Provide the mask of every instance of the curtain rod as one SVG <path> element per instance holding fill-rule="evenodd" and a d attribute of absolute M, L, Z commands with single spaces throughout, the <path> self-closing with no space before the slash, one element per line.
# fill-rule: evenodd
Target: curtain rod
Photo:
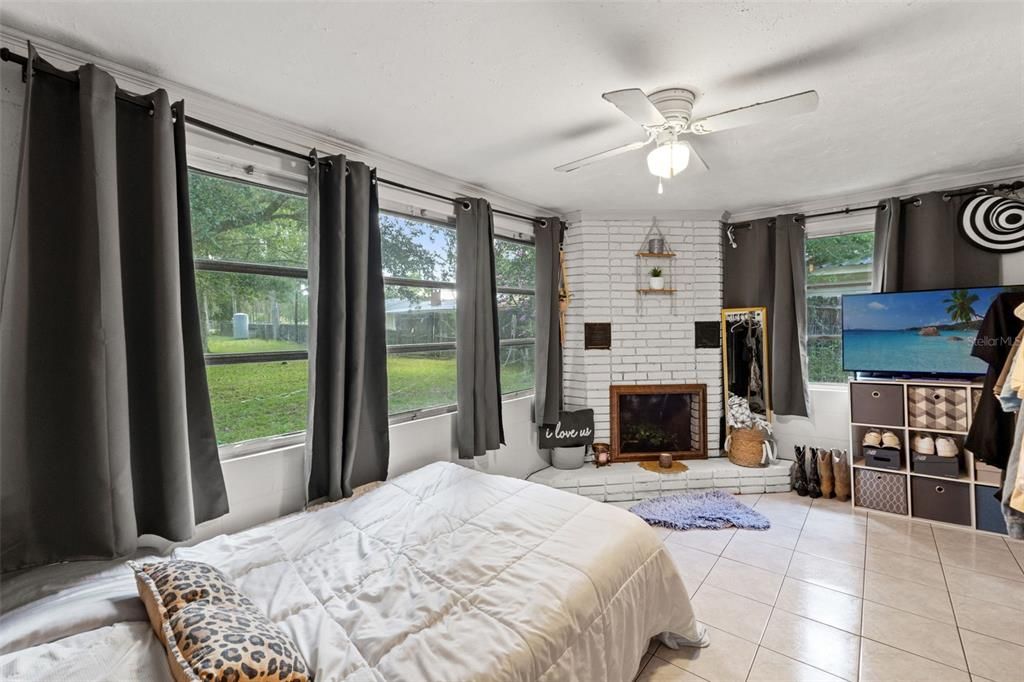
<path fill-rule="evenodd" d="M 977 193 L 981 191 L 1016 191 L 1024 188 L 1024 181 L 1017 180 L 1009 183 L 994 185 L 987 184 L 974 186 L 954 191 L 943 193 L 943 199 Z M 808 219 L 826 217 L 836 215 L 843 215 L 860 212 L 881 210 L 885 210 L 885 204 L 879 203 L 873 205 L 856 207 L 847 207 L 837 210 L 808 214 L 796 214 L 796 220 L 803 221 Z M 724 227 L 731 229 L 751 228 L 753 220 L 737 223 L 724 223 Z M 917 195 L 900 199 L 901 204 L 911 204 L 917 207 L 922 203 Z M 770 219 L 768 223 L 773 223 L 775 219 Z"/>
<path fill-rule="evenodd" d="M 313 153 L 305 154 L 260 141 L 200 119 L 186 115 L 185 120 L 187 124 L 252 147 L 262 148 L 287 156 L 305 161 L 311 165 L 315 162 L 325 165 L 330 165 L 330 159 L 314 158 Z M 378 183 L 399 189 L 416 193 L 453 204 L 458 199 L 377 176 Z M 77 75 L 59 70 L 45 63 L 32 66 L 40 72 L 72 82 L 77 82 Z M 8 48 L 0 48 L 0 60 L 21 65 L 23 72 L 23 78 L 28 65 L 28 57 L 11 52 Z M 547 220 L 500 209 L 492 208 L 492 213 L 534 224 L 547 225 Z M 145 108 L 152 109 L 152 104 L 144 102 L 129 94 L 119 90 L 116 94 L 117 99 Z M 468 204 L 462 204 L 468 209 Z"/>

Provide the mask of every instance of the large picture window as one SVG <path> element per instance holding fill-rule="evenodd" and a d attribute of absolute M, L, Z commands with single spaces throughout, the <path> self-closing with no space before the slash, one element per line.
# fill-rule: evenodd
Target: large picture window
<path fill-rule="evenodd" d="M 211 401 L 218 443 L 230 444 L 300 432 L 306 428 L 308 381 L 308 202 L 303 195 L 192 170 L 189 177 L 197 292 Z M 386 313 L 390 415 L 402 415 L 452 407 L 456 404 L 455 231 L 450 225 L 381 212 L 380 217 Z M 533 346 L 535 331 L 534 248 L 531 243 L 498 238 L 495 245 L 502 389 L 505 394 L 529 390 L 533 385 Z"/>
<path fill-rule="evenodd" d="M 848 376 L 842 369 L 842 338 L 841 299 L 844 294 L 869 292 L 871 288 L 872 264 L 874 240 L 873 232 L 868 231 L 807 238 L 806 246 L 806 267 L 808 372 L 809 380 L 815 383 L 846 383 Z"/>
<path fill-rule="evenodd" d="M 456 365 L 455 231 L 450 225 L 381 212 L 382 255 L 385 287 L 388 359 L 389 411 L 392 415 L 414 413 L 453 406 L 456 401 Z M 532 244 L 498 238 L 495 244 L 495 257 L 501 349 L 501 379 L 503 392 L 507 394 L 530 389 L 533 384 L 534 293 L 534 248 Z"/>
<path fill-rule="evenodd" d="M 308 240 L 307 201 L 304 196 L 194 171 L 189 176 L 197 292 L 212 409 L 218 442 L 223 444 L 302 431 L 306 427 L 308 370 L 307 351 L 308 313 L 307 266 Z"/>

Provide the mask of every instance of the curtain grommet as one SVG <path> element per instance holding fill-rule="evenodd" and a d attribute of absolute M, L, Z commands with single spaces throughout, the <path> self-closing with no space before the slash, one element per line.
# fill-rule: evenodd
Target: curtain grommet
<path fill-rule="evenodd" d="M 472 204 L 468 201 L 465 201 L 461 202 L 461 208 L 464 210 L 470 210 L 472 206 Z"/>

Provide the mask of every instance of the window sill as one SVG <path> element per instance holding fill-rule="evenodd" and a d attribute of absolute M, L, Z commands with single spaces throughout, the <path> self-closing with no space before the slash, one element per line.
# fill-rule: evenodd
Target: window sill
<path fill-rule="evenodd" d="M 809 391 L 826 392 L 842 392 L 844 393 L 848 391 L 848 382 L 840 383 L 826 383 L 820 382 L 818 383 L 812 382 L 808 384 Z"/>
<path fill-rule="evenodd" d="M 249 440 L 219 446 L 219 459 L 223 462 L 258 454 L 263 454 L 273 451 L 299 446 L 305 444 L 305 431 Z M 389 417 L 389 427 L 411 422 L 453 413 L 457 411 L 456 404 L 394 414 Z M 530 389 L 502 395 L 502 404 L 534 395 L 534 391 Z"/>

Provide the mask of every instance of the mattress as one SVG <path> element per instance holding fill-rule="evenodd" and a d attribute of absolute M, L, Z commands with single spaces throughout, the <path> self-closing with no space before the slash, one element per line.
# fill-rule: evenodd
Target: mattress
<path fill-rule="evenodd" d="M 174 551 L 175 557 L 211 563 L 227 574 L 294 641 L 320 680 L 489 680 L 631 680 L 651 637 L 658 636 L 671 647 L 706 645 L 705 633 L 696 621 L 683 582 L 656 534 L 641 520 L 627 511 L 526 481 L 482 473 L 450 463 L 436 463 L 389 481 L 366 495 Z M 16 660 L 21 651 L 0 659 L 0 665 Z"/>

